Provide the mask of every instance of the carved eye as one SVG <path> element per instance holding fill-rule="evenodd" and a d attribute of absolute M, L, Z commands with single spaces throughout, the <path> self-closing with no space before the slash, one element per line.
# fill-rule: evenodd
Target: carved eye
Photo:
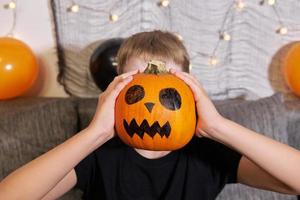
<path fill-rule="evenodd" d="M 165 88 L 160 91 L 159 96 L 160 103 L 165 107 L 170 110 L 176 110 L 180 109 L 181 105 L 181 98 L 179 94 L 175 88 Z"/>
<path fill-rule="evenodd" d="M 125 100 L 127 104 L 133 104 L 143 99 L 145 95 L 144 88 L 142 86 L 138 85 L 133 85 L 135 86 L 131 86 L 127 91 L 125 96 Z"/>

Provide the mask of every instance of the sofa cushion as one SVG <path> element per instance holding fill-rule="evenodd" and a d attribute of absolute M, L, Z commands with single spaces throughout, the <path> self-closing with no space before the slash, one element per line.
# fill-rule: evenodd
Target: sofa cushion
<path fill-rule="evenodd" d="M 277 93 L 269 97 L 263 98 L 256 100 L 242 100 L 236 99 L 232 100 L 214 101 L 214 102 L 218 111 L 225 117 L 242 125 L 250 129 L 284 143 L 288 144 L 287 121 L 287 113 L 283 101 L 283 97 L 281 93 Z"/>
<path fill-rule="evenodd" d="M 79 121 L 79 128 L 82 129 L 86 128 L 88 126 L 92 119 L 95 113 L 97 105 L 98 99 L 96 98 L 77 98 L 78 111 Z"/>
<path fill-rule="evenodd" d="M 75 107 L 75 102 L 69 98 L 19 98 L 19 99 L 4 101 L 0 101 L 0 167 L 0 180 L 17 168 L 61 143 L 74 134 L 77 130 L 77 113 Z"/>

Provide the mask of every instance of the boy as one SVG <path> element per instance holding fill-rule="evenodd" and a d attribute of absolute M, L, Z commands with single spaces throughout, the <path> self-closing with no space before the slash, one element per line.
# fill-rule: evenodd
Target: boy
<path fill-rule="evenodd" d="M 84 199 L 214 199 L 226 184 L 238 182 L 260 188 L 290 194 L 300 194 L 300 152 L 295 149 L 254 132 L 226 119 L 219 114 L 196 78 L 188 74 L 189 59 L 185 48 L 175 35 L 167 32 L 153 31 L 136 34 L 127 39 L 120 48 L 118 55 L 118 67 L 119 75 L 100 96 L 94 118 L 88 127 L 55 148 L 18 169 L 3 180 L 0 185 L 0 197 L 4 199 L 56 199 L 75 186 L 84 190 Z M 114 128 L 114 107 L 116 98 L 124 86 L 132 80 L 132 75 L 141 71 L 146 67 L 148 61 L 153 59 L 164 61 L 171 72 L 186 82 L 193 92 L 197 108 L 198 120 L 195 136 L 185 147 L 176 151 L 161 151 L 157 152 L 131 148 L 122 143 L 115 135 Z"/>

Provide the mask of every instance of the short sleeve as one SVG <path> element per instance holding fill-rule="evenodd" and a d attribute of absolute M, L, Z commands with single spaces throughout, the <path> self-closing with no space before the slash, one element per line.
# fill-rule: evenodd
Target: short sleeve
<path fill-rule="evenodd" d="M 221 143 L 219 143 L 210 139 L 205 138 L 207 158 L 211 164 L 212 163 L 216 170 L 218 170 L 220 176 L 220 180 L 223 184 L 230 183 L 236 183 L 237 181 L 237 174 L 239 163 L 241 158 L 241 154 L 234 150 L 228 147 Z"/>
<path fill-rule="evenodd" d="M 99 161 L 99 158 L 100 148 L 99 148 L 93 152 L 85 158 L 74 168 L 76 173 L 77 181 L 75 187 L 78 188 L 83 191 L 83 194 L 82 199 L 90 200 L 93 199 L 106 199 L 105 196 L 103 178 L 101 174 L 101 169 Z"/>
<path fill-rule="evenodd" d="M 197 151 L 201 151 L 200 155 L 204 158 L 206 162 L 210 163 L 212 170 L 214 170 L 214 173 L 220 184 L 223 185 L 229 183 L 236 183 L 237 181 L 237 173 L 240 160 L 242 156 L 240 153 L 228 147 L 223 144 L 207 138 L 198 138 L 196 144 L 197 148 L 196 146 Z"/>
<path fill-rule="evenodd" d="M 77 165 L 74 167 L 77 179 L 77 183 L 76 183 L 75 187 L 78 188 L 83 191 L 86 192 L 87 189 L 92 185 L 94 181 L 93 180 L 95 176 L 96 162 L 96 160 L 94 152 L 93 152 L 85 158 Z"/>

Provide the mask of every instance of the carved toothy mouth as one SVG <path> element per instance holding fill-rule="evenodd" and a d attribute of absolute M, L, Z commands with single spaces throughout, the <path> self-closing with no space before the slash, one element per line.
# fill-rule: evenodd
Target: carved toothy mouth
<path fill-rule="evenodd" d="M 158 134 L 162 137 L 164 136 L 168 138 L 170 134 L 171 130 L 171 126 L 170 126 L 169 122 L 167 122 L 162 126 L 161 127 L 157 120 L 150 126 L 147 120 L 145 118 L 139 126 L 134 118 L 132 120 L 129 125 L 125 119 L 124 118 L 123 123 L 124 127 L 130 137 L 132 138 L 134 134 L 138 135 L 142 140 L 143 138 L 145 133 L 149 135 L 149 136 L 153 138 L 156 134 Z"/>

